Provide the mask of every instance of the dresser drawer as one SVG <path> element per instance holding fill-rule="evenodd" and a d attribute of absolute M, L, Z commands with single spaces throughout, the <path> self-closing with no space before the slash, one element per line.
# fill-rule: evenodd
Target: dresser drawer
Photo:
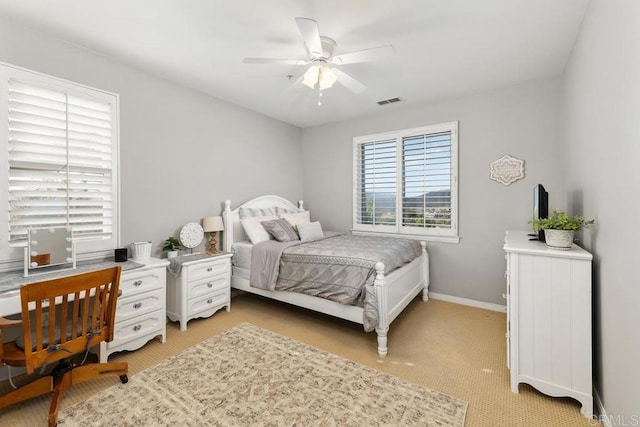
<path fill-rule="evenodd" d="M 222 259 L 213 260 L 189 266 L 187 270 L 187 281 L 191 282 L 221 274 L 230 274 L 230 258 L 220 258 Z"/>
<path fill-rule="evenodd" d="M 143 292 L 147 292 L 156 289 L 164 289 L 165 285 L 165 281 L 164 270 L 158 271 L 158 269 L 154 269 L 154 270 L 129 273 L 121 277 L 120 288 L 121 293 L 120 298 L 124 298 L 130 295 L 138 294 Z"/>
<path fill-rule="evenodd" d="M 136 317 L 129 320 L 116 323 L 114 331 L 114 339 L 110 343 L 110 347 L 115 347 L 121 344 L 137 339 L 155 331 L 162 331 L 165 323 L 166 322 L 164 310 L 159 310 L 140 317 Z"/>
<path fill-rule="evenodd" d="M 158 289 L 147 293 L 134 295 L 124 298 L 120 297 L 117 302 L 116 315 L 116 322 L 119 323 L 140 315 L 164 308 L 165 293 L 164 289 Z"/>
<path fill-rule="evenodd" d="M 195 298 L 204 295 L 212 294 L 222 290 L 228 289 L 230 286 L 230 280 L 229 275 L 225 274 L 218 275 L 189 284 L 188 289 L 187 299 Z"/>
<path fill-rule="evenodd" d="M 222 306 L 229 303 L 230 291 L 229 289 L 225 289 L 227 290 L 217 292 L 207 296 L 192 299 L 187 301 L 187 315 L 190 316 L 197 313 L 208 309 Z"/>

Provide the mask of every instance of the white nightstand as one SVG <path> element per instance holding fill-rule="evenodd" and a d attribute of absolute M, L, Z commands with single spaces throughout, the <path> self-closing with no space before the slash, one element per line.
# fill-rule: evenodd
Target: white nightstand
<path fill-rule="evenodd" d="M 166 296 L 167 302 L 167 317 L 172 321 L 180 321 L 180 331 L 186 330 L 188 321 L 195 318 L 209 317 L 224 306 L 230 312 L 230 294 L 231 254 L 227 253 L 220 254 L 191 261 L 187 260 L 182 262 L 182 267 L 178 277 L 168 271 Z"/>

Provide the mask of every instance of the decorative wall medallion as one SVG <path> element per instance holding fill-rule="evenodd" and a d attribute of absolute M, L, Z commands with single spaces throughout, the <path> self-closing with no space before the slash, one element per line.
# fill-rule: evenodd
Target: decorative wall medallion
<path fill-rule="evenodd" d="M 507 186 L 524 177 L 524 161 L 507 155 L 505 155 L 490 164 L 490 178 Z"/>

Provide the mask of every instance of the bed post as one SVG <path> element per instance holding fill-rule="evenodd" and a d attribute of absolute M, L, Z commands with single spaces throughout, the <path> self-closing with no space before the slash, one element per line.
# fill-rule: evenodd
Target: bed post
<path fill-rule="evenodd" d="M 425 302 L 429 300 L 428 294 L 430 281 L 429 276 L 429 254 L 426 249 L 426 242 L 422 241 L 420 242 L 422 249 L 422 254 L 424 258 L 423 264 L 422 266 L 423 270 L 424 286 L 422 293 L 422 298 Z"/>
<path fill-rule="evenodd" d="M 231 210 L 231 200 L 225 200 L 224 203 L 223 219 L 224 227 L 224 243 L 223 248 L 224 252 L 230 253 L 233 244 L 234 234 L 233 225 L 229 217 Z"/>
<path fill-rule="evenodd" d="M 387 355 L 388 350 L 387 343 L 387 335 L 389 328 L 386 290 L 384 288 L 385 280 L 384 273 L 385 265 L 381 262 L 375 263 L 376 275 L 374 282 L 374 289 L 375 289 L 378 306 L 378 317 L 379 315 L 378 325 L 376 328 L 378 348 L 378 354 L 383 357 Z"/>
<path fill-rule="evenodd" d="M 303 200 L 299 200 L 298 203 L 298 205 L 299 209 L 304 210 L 304 202 Z"/>

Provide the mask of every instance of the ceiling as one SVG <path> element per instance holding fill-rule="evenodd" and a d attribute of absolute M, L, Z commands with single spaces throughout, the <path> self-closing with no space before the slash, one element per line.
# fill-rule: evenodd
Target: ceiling
<path fill-rule="evenodd" d="M 307 127 L 400 108 L 422 105 L 440 100 L 493 89 L 562 73 L 582 20 L 588 0 L 246 0 L 55 0 L 0 0 L 0 15 L 45 34 L 77 44 L 158 76 L 299 127 Z M 392 43 L 398 55 L 391 61 L 344 65 L 340 68 L 367 86 L 363 93 L 355 94 L 338 84 L 324 91 L 321 106 L 317 105 L 319 93 L 296 82 L 306 67 L 291 65 L 243 64 L 243 57 L 260 57 L 306 59 L 305 49 L 294 17 L 312 18 L 318 21 L 321 34 L 337 40 L 336 55 Z M 379 106 L 376 101 L 400 96 L 403 102 Z"/>

